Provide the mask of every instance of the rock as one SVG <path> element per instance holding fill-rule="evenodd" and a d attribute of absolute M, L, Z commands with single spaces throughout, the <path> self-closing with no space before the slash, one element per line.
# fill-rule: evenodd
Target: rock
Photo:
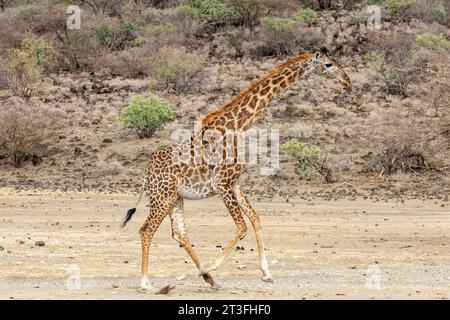
<path fill-rule="evenodd" d="M 111 139 L 107 138 L 103 140 L 103 143 L 112 143 L 113 141 Z"/>
<path fill-rule="evenodd" d="M 41 240 L 35 242 L 35 246 L 41 247 L 45 246 L 45 242 Z"/>
<path fill-rule="evenodd" d="M 2 246 L 0 246 L 0 251 L 4 251 L 4 247 Z"/>
<path fill-rule="evenodd" d="M 80 155 L 82 151 L 80 147 L 76 147 L 74 150 L 74 154 L 78 156 L 79 155 Z"/>

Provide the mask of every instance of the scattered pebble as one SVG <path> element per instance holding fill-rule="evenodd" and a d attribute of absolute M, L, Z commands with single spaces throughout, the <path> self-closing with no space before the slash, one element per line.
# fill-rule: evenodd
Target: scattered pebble
<path fill-rule="evenodd" d="M 41 240 L 35 242 L 35 246 L 39 246 L 40 247 L 45 246 L 45 242 Z"/>

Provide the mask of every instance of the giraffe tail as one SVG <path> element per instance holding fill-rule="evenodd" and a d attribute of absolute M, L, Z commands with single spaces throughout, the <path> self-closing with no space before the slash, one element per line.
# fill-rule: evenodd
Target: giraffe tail
<path fill-rule="evenodd" d="M 132 217 L 136 212 L 137 209 L 136 208 L 140 202 L 141 199 L 145 189 L 145 187 L 147 180 L 145 176 L 144 175 L 143 181 L 140 192 L 138 200 L 135 207 L 128 210 L 124 220 L 121 226 L 121 228 L 125 227 L 128 221 L 130 221 Z"/>

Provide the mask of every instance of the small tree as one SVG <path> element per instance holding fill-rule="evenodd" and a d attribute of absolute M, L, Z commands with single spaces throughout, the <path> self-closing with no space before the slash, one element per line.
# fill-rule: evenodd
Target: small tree
<path fill-rule="evenodd" d="M 55 117 L 50 113 L 42 109 L 32 109 L 28 104 L 21 105 L 7 106 L 0 108 L 0 152 L 10 160 L 14 166 L 19 167 L 25 160 L 30 158 L 39 153 L 45 140 L 49 135 L 51 129 L 55 122 Z"/>
<path fill-rule="evenodd" d="M 28 51 L 17 49 L 8 49 L 4 57 L 0 62 L 0 66 L 4 74 L 10 88 L 14 94 L 23 97 L 29 97 L 35 88 L 36 83 L 41 77 L 42 73 L 42 69 L 39 65 L 37 59 Z"/>
<path fill-rule="evenodd" d="M 204 60 L 204 56 L 194 53 L 189 53 L 184 49 L 180 49 L 164 47 L 163 46 L 155 57 L 151 64 L 156 78 L 161 85 L 164 86 L 167 91 L 184 92 L 192 88 L 195 83 L 194 78 L 201 70 Z"/>
<path fill-rule="evenodd" d="M 173 117 L 174 113 L 169 104 L 164 100 L 153 94 L 144 97 L 140 95 L 134 97 L 130 103 L 123 109 L 119 117 L 120 122 L 125 126 L 136 131 L 140 138 L 149 138 L 154 134 L 156 130 L 160 128 L 169 120 Z"/>
<path fill-rule="evenodd" d="M 303 179 L 307 180 L 311 180 L 311 169 L 316 170 L 325 180 L 325 181 L 330 183 L 336 181 L 333 176 L 330 168 L 326 162 L 326 159 L 320 159 L 320 149 L 316 146 L 307 144 L 296 139 L 291 139 L 291 140 L 281 145 L 280 149 L 289 155 L 297 159 L 301 172 Z"/>

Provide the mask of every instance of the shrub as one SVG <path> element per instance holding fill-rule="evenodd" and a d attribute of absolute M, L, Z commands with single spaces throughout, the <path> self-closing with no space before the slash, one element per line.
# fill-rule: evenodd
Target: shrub
<path fill-rule="evenodd" d="M 300 9 L 292 15 L 292 19 L 297 22 L 303 22 L 308 23 L 312 21 L 315 18 L 316 14 L 314 10 L 310 9 Z"/>
<path fill-rule="evenodd" d="M 49 134 L 54 120 L 50 114 L 40 109 L 35 109 L 26 104 L 19 106 L 8 106 L 0 109 L 0 152 L 12 162 L 14 166 L 18 167 L 26 160 L 37 156 L 41 150 L 42 146 Z"/>
<path fill-rule="evenodd" d="M 380 3 L 382 1 L 380 0 L 364 0 L 364 3 L 368 5 L 376 5 Z"/>
<path fill-rule="evenodd" d="M 366 23 L 367 19 L 367 17 L 364 13 L 360 12 L 352 11 L 347 15 L 346 19 L 349 24 L 362 24 Z"/>
<path fill-rule="evenodd" d="M 364 169 L 367 172 L 374 172 L 383 175 L 392 175 L 402 173 L 408 173 L 435 169 L 434 168 L 434 164 L 426 159 L 423 150 L 411 144 L 397 144 L 393 143 L 377 154 L 372 154 L 368 159 Z"/>
<path fill-rule="evenodd" d="M 251 49 L 252 54 L 258 56 L 269 56 L 276 55 L 281 57 L 296 54 L 300 50 L 315 50 L 319 43 L 323 43 L 324 39 L 323 33 L 320 32 L 319 28 L 302 28 L 300 23 L 292 19 L 273 17 L 266 17 L 261 19 L 262 33 L 261 33 L 264 44 Z"/>
<path fill-rule="evenodd" d="M 281 145 L 280 149 L 287 154 L 293 157 L 297 160 L 302 174 L 302 178 L 307 180 L 311 180 L 311 173 L 312 163 L 319 160 L 320 153 L 320 149 L 313 145 L 309 145 L 296 139 L 291 139 L 291 140 Z"/>
<path fill-rule="evenodd" d="M 34 56 L 28 51 L 20 49 L 9 49 L 3 58 L 0 62 L 0 66 L 8 82 L 10 88 L 14 94 L 23 97 L 29 97 L 34 89 L 37 82 L 41 77 L 42 71 L 35 56 Z"/>
<path fill-rule="evenodd" d="M 161 128 L 164 124 L 166 122 L 172 118 L 174 114 L 169 104 L 164 100 L 153 94 L 145 97 L 140 95 L 134 97 L 130 103 L 121 111 L 119 118 L 120 122 L 125 126 L 136 131 L 140 138 L 148 138 L 152 136 L 157 129 Z"/>
<path fill-rule="evenodd" d="M 384 54 L 380 52 L 376 51 L 370 51 L 363 55 L 362 58 L 368 68 L 378 72 L 382 71 L 384 66 Z"/>
<path fill-rule="evenodd" d="M 411 7 L 416 3 L 416 0 L 387 0 L 386 3 L 386 7 L 389 14 L 393 15 L 397 15 L 402 12 Z"/>
<path fill-rule="evenodd" d="M 159 84 L 164 86 L 167 91 L 183 92 L 192 88 L 195 83 L 194 78 L 200 71 L 204 61 L 204 56 L 193 53 L 189 53 L 184 49 L 162 47 L 152 62 L 152 69 Z"/>
<path fill-rule="evenodd" d="M 418 1 L 412 6 L 403 14 L 409 17 L 413 17 L 420 20 L 428 22 L 432 22 L 436 21 L 444 23 L 446 22 L 447 16 L 446 9 L 441 0 L 424 0 L 422 1 Z"/>
<path fill-rule="evenodd" d="M 253 32 L 255 27 L 257 26 L 261 17 L 266 16 L 270 12 L 273 7 L 272 3 L 267 0 L 226 0 L 225 3 L 231 8 L 234 24 L 238 25 L 242 25 L 247 27 Z"/>
<path fill-rule="evenodd" d="M 96 29 L 96 33 L 101 44 L 111 50 L 124 48 L 126 42 L 134 40 L 136 38 L 133 34 L 134 26 L 133 22 L 129 21 L 121 21 L 116 18 L 105 18 L 97 25 Z"/>
<path fill-rule="evenodd" d="M 91 8 L 94 13 L 101 16 L 107 15 L 109 16 L 118 15 L 119 12 L 122 5 L 124 5 L 126 1 L 124 0 L 80 0 L 81 4 L 84 4 Z"/>
<path fill-rule="evenodd" d="M 36 59 L 38 66 L 44 69 L 49 67 L 49 63 L 54 59 L 55 55 L 55 51 L 52 45 L 41 38 L 35 36 L 31 36 L 26 38 L 22 42 L 22 46 L 23 50 L 28 51 L 30 55 Z"/>
<path fill-rule="evenodd" d="M 40 10 L 36 5 L 32 4 L 24 4 L 26 5 L 19 6 L 17 9 L 17 16 L 25 20 L 28 20 L 36 16 L 40 13 Z"/>
<path fill-rule="evenodd" d="M 404 91 L 404 87 L 402 84 L 398 74 L 395 71 L 391 70 L 385 75 L 385 79 L 387 87 L 388 93 L 393 94 L 402 94 Z"/>
<path fill-rule="evenodd" d="M 416 42 L 413 46 L 413 50 L 418 50 L 422 48 L 424 48 L 437 51 L 442 53 L 449 49 L 450 49 L 450 41 L 446 40 L 443 34 L 434 34 L 429 32 L 425 32 L 427 33 L 420 34 L 416 36 Z"/>
<path fill-rule="evenodd" d="M 164 9 L 166 8 L 178 6 L 180 2 L 179 0 L 142 0 L 143 4 L 148 5 L 155 7 L 159 9 Z"/>
<path fill-rule="evenodd" d="M 442 4 L 444 3 L 440 3 L 434 8 L 433 15 L 434 15 L 436 19 L 444 21 L 447 19 L 447 13 L 444 5 Z"/>
<path fill-rule="evenodd" d="M 261 21 L 263 28 L 275 39 L 283 39 L 290 38 L 291 34 L 294 30 L 297 25 L 297 22 L 290 19 L 281 18 L 275 17 L 264 17 Z"/>
<path fill-rule="evenodd" d="M 177 8 L 177 13 L 180 14 L 189 15 L 194 18 L 208 21 L 214 23 L 223 24 L 233 19 L 233 10 L 228 6 L 227 6 L 219 0 L 183 0 L 183 5 Z"/>

